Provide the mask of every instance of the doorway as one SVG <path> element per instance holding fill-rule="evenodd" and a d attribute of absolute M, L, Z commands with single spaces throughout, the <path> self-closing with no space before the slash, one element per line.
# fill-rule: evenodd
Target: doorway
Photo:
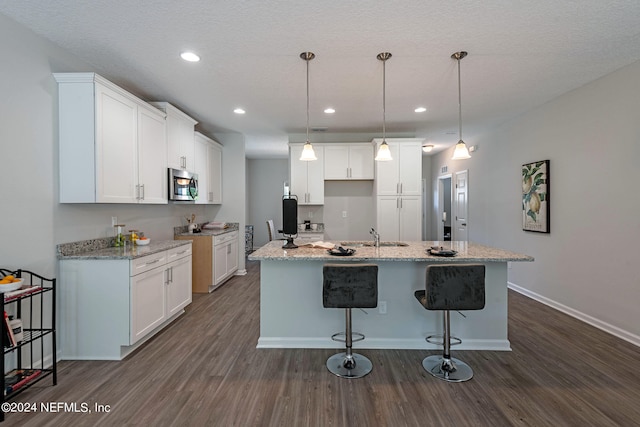
<path fill-rule="evenodd" d="M 452 175 L 450 174 L 438 176 L 438 201 L 436 222 L 437 226 L 437 239 L 440 241 L 450 241 L 452 237 L 451 228 L 451 221 L 452 213 L 451 209 L 452 205 L 452 193 L 451 189 L 452 181 Z"/>

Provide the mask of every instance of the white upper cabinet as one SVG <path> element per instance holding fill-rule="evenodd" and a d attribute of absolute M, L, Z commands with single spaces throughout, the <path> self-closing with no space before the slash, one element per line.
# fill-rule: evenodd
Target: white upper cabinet
<path fill-rule="evenodd" d="M 165 114 L 126 91 L 94 73 L 55 73 L 54 77 L 58 83 L 59 125 L 59 149 L 60 203 L 167 203 L 166 184 L 167 161 L 166 156 Z"/>
<path fill-rule="evenodd" d="M 324 180 L 370 180 L 374 179 L 374 152 L 373 145 L 369 143 L 354 143 L 350 144 L 326 144 L 324 147 Z"/>
<path fill-rule="evenodd" d="M 422 152 L 421 150 L 422 140 L 416 139 L 410 139 L 388 138 L 386 140 L 389 146 L 393 160 L 389 161 L 381 161 L 375 162 L 375 186 L 377 195 L 421 195 L 422 177 Z M 376 151 L 382 141 L 380 139 L 375 139 Z"/>
<path fill-rule="evenodd" d="M 313 145 L 317 160 L 313 161 L 301 161 L 300 158 L 303 148 L 303 144 L 292 144 L 290 147 L 290 188 L 291 194 L 298 196 L 298 205 L 324 205 L 324 146 Z"/>
<path fill-rule="evenodd" d="M 168 167 L 176 169 L 182 169 L 193 172 L 195 168 L 195 143 L 194 141 L 196 121 L 171 104 L 166 102 L 153 102 L 152 104 L 166 113 L 167 133 L 167 155 Z"/>
<path fill-rule="evenodd" d="M 155 204 L 167 203 L 168 190 L 166 146 L 166 124 L 164 115 L 154 107 L 145 108 L 138 106 L 138 146 L 139 184 L 137 194 L 140 203 Z"/>
<path fill-rule="evenodd" d="M 194 172 L 198 174 L 199 196 L 195 204 L 222 204 L 222 146 L 218 143 L 199 132 L 195 132 L 195 165 Z"/>

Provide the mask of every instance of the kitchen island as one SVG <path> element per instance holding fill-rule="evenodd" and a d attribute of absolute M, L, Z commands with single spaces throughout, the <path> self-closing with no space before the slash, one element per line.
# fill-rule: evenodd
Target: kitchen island
<path fill-rule="evenodd" d="M 480 263 L 486 266 L 486 304 L 484 310 L 463 312 L 464 317 L 453 311 L 451 315 L 452 334 L 463 340 L 455 349 L 482 350 L 511 350 L 507 332 L 507 262 L 533 262 L 533 257 L 469 242 L 403 242 L 400 247 L 384 241 L 381 247 L 365 246 L 371 242 L 350 242 L 342 246 L 356 249 L 352 256 L 332 256 L 323 248 L 300 247 L 296 249 L 282 249 L 282 241 L 273 241 L 249 255 L 249 260 L 260 260 L 260 335 L 257 348 L 339 348 L 341 344 L 330 339 L 331 335 L 344 329 L 344 309 L 325 309 L 322 304 L 322 266 L 327 263 L 348 262 L 374 263 L 379 266 L 378 281 L 378 309 L 353 310 L 353 328 L 367 336 L 365 340 L 354 343 L 354 348 L 385 349 L 439 349 L 437 345 L 429 344 L 424 340 L 427 335 L 442 333 L 442 312 L 425 310 L 414 297 L 414 291 L 425 288 L 425 272 L 428 264 L 457 263 Z M 430 246 L 440 246 L 457 251 L 456 257 L 442 257 L 430 255 L 427 251 Z"/>

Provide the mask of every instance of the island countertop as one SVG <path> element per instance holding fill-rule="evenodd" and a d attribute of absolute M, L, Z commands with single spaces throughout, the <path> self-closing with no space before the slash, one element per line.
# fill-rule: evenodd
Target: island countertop
<path fill-rule="evenodd" d="M 332 243 L 348 248 L 355 248 L 355 254 L 348 256 L 334 256 L 329 254 L 326 249 L 303 246 L 305 242 L 295 242 L 300 246 L 295 249 L 282 249 L 283 241 L 277 240 L 269 243 L 251 254 L 248 260 L 291 261 L 402 261 L 418 262 L 422 261 L 433 262 L 505 262 L 509 261 L 522 262 L 530 262 L 535 260 L 530 256 L 471 242 L 455 241 L 423 241 L 401 242 L 408 246 L 385 246 L 377 247 L 360 245 L 363 243 L 368 244 L 371 242 L 355 242 L 351 245 L 338 241 Z M 436 246 L 457 251 L 456 257 L 433 256 L 426 251 L 432 246 Z"/>

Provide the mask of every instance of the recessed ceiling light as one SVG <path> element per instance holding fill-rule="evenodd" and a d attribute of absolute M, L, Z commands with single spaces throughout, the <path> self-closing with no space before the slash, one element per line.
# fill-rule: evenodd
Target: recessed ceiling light
<path fill-rule="evenodd" d="M 417 114 L 418 113 L 426 112 L 427 109 L 424 107 L 418 107 L 414 110 Z"/>
<path fill-rule="evenodd" d="M 196 62 L 200 61 L 200 57 L 196 54 L 192 52 L 186 51 L 188 52 L 182 52 L 180 55 L 183 60 L 190 62 Z"/>
<path fill-rule="evenodd" d="M 245 114 L 246 111 L 244 109 L 240 108 L 233 109 L 234 113 L 239 114 Z"/>
<path fill-rule="evenodd" d="M 328 114 L 332 114 L 335 113 L 335 109 L 330 107 L 324 110 L 324 113 Z"/>

